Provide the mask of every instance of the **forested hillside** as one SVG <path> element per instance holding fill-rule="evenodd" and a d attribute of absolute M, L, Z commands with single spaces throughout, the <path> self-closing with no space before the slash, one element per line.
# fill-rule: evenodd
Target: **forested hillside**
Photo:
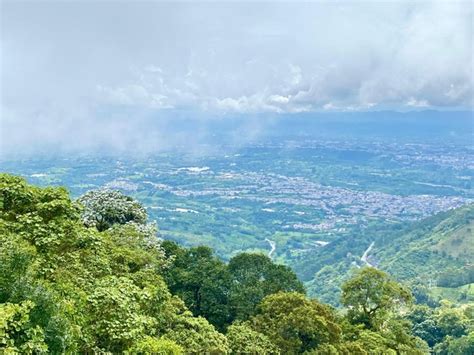
<path fill-rule="evenodd" d="M 176 354 L 189 353 L 244 354 L 428 354 L 430 349 L 438 354 L 474 354 L 473 305 L 442 302 L 419 304 L 408 287 L 392 279 L 388 274 L 373 267 L 362 267 L 354 272 L 345 272 L 340 294 L 341 310 L 307 297 L 303 284 L 289 267 L 276 264 L 265 255 L 244 253 L 235 256 L 227 263 L 216 257 L 210 248 L 203 246 L 188 249 L 157 237 L 157 226 L 148 220 L 145 208 L 141 204 L 117 191 L 97 190 L 85 194 L 77 201 L 72 201 L 66 189 L 53 187 L 41 188 L 30 185 L 22 178 L 1 173 L 0 178 L 0 353 L 85 353 Z M 367 256 L 366 261 L 395 272 L 403 279 L 397 261 L 409 256 L 408 250 L 429 248 L 435 256 L 446 251 L 456 267 L 468 256 L 459 245 L 468 241 L 470 229 L 440 222 L 426 240 L 405 234 L 397 258 L 391 259 L 380 252 Z M 316 287 L 319 273 L 321 280 L 330 281 L 319 271 L 311 287 Z M 328 275 L 337 272 L 337 265 Z M 420 270 L 429 273 L 425 265 Z"/>
<path fill-rule="evenodd" d="M 416 291 L 416 296 L 424 299 L 431 298 L 431 302 L 436 302 L 443 298 L 448 298 L 452 301 L 466 302 L 474 300 L 474 286 L 470 286 L 474 281 L 474 205 L 470 204 L 460 208 L 446 212 L 412 223 L 375 226 L 360 230 L 354 238 L 342 237 L 327 245 L 299 258 L 292 266 L 306 283 L 309 293 L 335 305 L 339 305 L 339 298 L 342 283 L 348 278 L 355 269 L 369 265 L 376 267 L 389 273 L 398 280 L 411 285 Z"/>

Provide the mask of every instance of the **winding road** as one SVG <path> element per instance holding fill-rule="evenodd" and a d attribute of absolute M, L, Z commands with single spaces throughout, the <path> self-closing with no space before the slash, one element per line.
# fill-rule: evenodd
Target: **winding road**
<path fill-rule="evenodd" d="M 270 245 L 271 249 L 268 254 L 268 257 L 271 258 L 276 249 L 276 242 L 271 240 L 267 238 L 265 238 L 265 242 L 266 240 Z"/>
<path fill-rule="evenodd" d="M 375 242 L 372 242 L 368 248 L 366 249 L 361 258 L 360 258 L 362 262 L 364 262 L 367 266 L 371 267 L 375 267 L 368 261 L 368 255 L 370 251 L 371 251 L 374 246 Z"/>

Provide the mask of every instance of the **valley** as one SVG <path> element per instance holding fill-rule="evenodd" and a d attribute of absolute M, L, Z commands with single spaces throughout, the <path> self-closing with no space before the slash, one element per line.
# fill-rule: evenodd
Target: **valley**
<path fill-rule="evenodd" d="M 291 266 L 300 278 L 307 283 L 310 293 L 329 302 L 337 298 L 339 283 L 346 278 L 351 267 L 370 265 L 378 266 L 386 244 L 395 241 L 403 231 L 407 232 L 426 218 L 474 203 L 474 192 L 471 186 L 474 166 L 471 147 L 451 141 L 396 144 L 381 140 L 370 142 L 364 140 L 300 139 L 298 143 L 288 137 L 286 141 L 271 139 L 250 144 L 245 147 L 223 146 L 218 154 L 197 155 L 185 152 L 164 152 L 140 158 L 84 156 L 41 160 L 6 161 L 1 164 L 7 171 L 24 176 L 33 183 L 45 186 L 50 184 L 67 186 L 76 198 L 88 190 L 102 187 L 120 190 L 136 198 L 146 206 L 151 219 L 158 223 L 160 237 L 175 241 L 185 246 L 210 245 L 224 261 L 245 250 L 266 253 L 276 261 Z M 393 274 L 403 276 L 403 271 L 397 270 Z M 445 248 L 441 241 L 438 248 Z"/>

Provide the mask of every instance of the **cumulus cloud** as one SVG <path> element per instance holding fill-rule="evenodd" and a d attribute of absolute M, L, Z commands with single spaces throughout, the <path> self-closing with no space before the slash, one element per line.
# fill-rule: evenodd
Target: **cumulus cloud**
<path fill-rule="evenodd" d="M 60 129 L 81 132 L 94 131 L 98 134 L 83 133 L 83 141 L 110 140 L 98 133 L 106 127 L 135 127 L 143 109 L 157 112 L 155 121 L 170 119 L 169 110 L 186 110 L 202 114 L 242 113 L 246 114 L 324 111 L 358 111 L 387 109 L 404 110 L 428 108 L 441 109 L 473 109 L 472 1 L 413 1 L 385 2 L 333 1 L 308 3 L 254 2 L 230 3 L 75 1 L 3 1 L 1 15 L 1 124 L 4 147 L 27 139 L 26 128 L 36 127 L 33 137 L 54 142 Z"/>
<path fill-rule="evenodd" d="M 255 5 L 251 4 L 233 5 L 229 8 L 240 10 L 232 14 L 230 23 L 225 22 L 225 15 L 229 16 L 228 7 L 194 8 L 186 13 L 191 13 L 189 27 L 194 33 L 186 33 L 188 54 L 183 57 L 175 57 L 172 65 L 160 60 L 137 68 L 127 80 L 135 83 L 108 87 L 109 91 L 120 95 L 126 102 L 153 107 L 174 107 L 191 106 L 198 109 L 244 112 L 295 112 L 330 109 L 364 110 L 370 108 L 390 108 L 399 109 L 417 107 L 447 108 L 451 107 L 464 108 L 472 106 L 472 7 L 470 2 L 449 2 L 353 3 L 340 2 L 335 4 L 324 3 L 292 5 L 284 4 Z M 138 82 L 145 91 L 137 97 L 135 90 Z M 192 21 L 203 20 L 206 15 L 214 20 L 196 24 Z M 176 37 L 176 47 L 180 47 L 181 37 Z M 252 15 L 243 12 L 252 9 Z"/>

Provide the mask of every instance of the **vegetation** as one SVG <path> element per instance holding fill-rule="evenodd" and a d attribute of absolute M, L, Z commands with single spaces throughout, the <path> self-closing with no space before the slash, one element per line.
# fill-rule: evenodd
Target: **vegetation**
<path fill-rule="evenodd" d="M 383 227 L 376 225 L 361 231 L 357 238 L 340 237 L 324 248 L 319 249 L 309 255 L 300 257 L 290 264 L 295 271 L 302 276 L 309 293 L 336 306 L 340 306 L 339 300 L 342 290 L 341 285 L 351 276 L 353 269 L 364 265 L 360 258 L 370 245 L 374 243 L 368 256 L 370 263 L 387 272 L 399 281 L 411 285 L 416 300 L 434 305 L 444 298 L 457 302 L 470 302 L 474 300 L 469 285 L 474 282 L 474 261 L 473 257 L 474 233 L 470 226 L 474 223 L 474 203 L 454 210 L 442 213 L 414 223 L 404 225 L 396 224 Z"/>
<path fill-rule="evenodd" d="M 143 206 L 132 198 L 127 196 L 116 190 L 99 189 L 90 191 L 80 197 L 78 201 L 84 208 L 81 216 L 86 226 L 95 226 L 99 231 L 103 231 L 109 228 L 115 224 L 124 224 L 128 222 L 135 222 L 140 224 L 144 224 L 147 218 L 146 210 Z"/>
<path fill-rule="evenodd" d="M 373 268 L 367 268 L 353 277 L 343 285 L 342 303 L 348 308 L 348 317 L 352 322 L 361 323 L 368 329 L 376 330 L 380 329 L 388 314 L 410 302 L 412 297 L 410 292 L 397 283 L 389 279 L 387 275 L 381 271 Z"/>
<path fill-rule="evenodd" d="M 259 254 L 242 253 L 232 258 L 227 265 L 215 256 L 210 248 L 204 246 L 185 249 L 170 241 L 165 241 L 161 244 L 168 258 L 173 260 L 170 268 L 163 274 L 172 293 L 178 295 L 195 316 L 203 316 L 219 330 L 223 330 L 235 320 L 246 320 L 255 313 L 256 306 L 267 296 L 279 292 L 288 292 L 295 291 L 305 293 L 303 285 L 288 267 L 275 264 L 266 256 Z"/>
<path fill-rule="evenodd" d="M 473 306 L 460 307 L 443 301 L 436 309 L 412 304 L 413 297 L 408 289 L 395 281 L 387 274 L 373 268 L 362 268 L 348 278 L 342 289 L 342 302 L 347 308 L 341 311 L 306 296 L 302 284 L 288 267 L 275 264 L 265 255 L 244 253 L 235 256 L 227 263 L 221 262 L 208 247 L 183 248 L 172 242 L 158 240 L 153 223 L 148 225 L 144 208 L 137 202 L 119 193 L 105 191 L 90 193 L 77 201 L 72 201 L 64 188 L 39 188 L 28 184 L 21 178 L 1 173 L 0 178 L 0 353 L 128 353 L 151 354 L 211 353 L 300 354 L 427 354 L 431 348 L 437 354 L 471 354 L 474 346 Z"/>

